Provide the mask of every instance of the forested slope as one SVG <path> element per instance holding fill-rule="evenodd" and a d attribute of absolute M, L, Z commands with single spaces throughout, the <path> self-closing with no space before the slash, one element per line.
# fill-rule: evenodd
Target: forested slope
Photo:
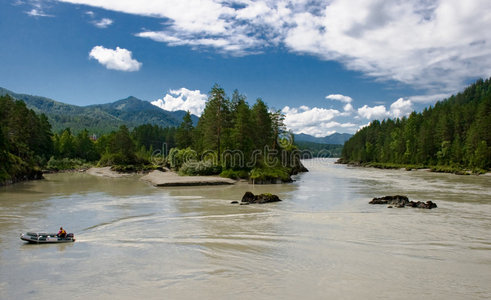
<path fill-rule="evenodd" d="M 434 107 L 430 107 L 419 113 L 413 112 L 408 118 L 396 119 L 388 119 L 381 122 L 377 120 L 371 122 L 369 126 L 363 128 L 345 143 L 342 154 L 341 162 L 363 164 L 372 163 L 442 167 L 450 170 L 455 169 L 489 170 L 491 166 L 491 79 L 477 81 L 462 92 L 447 99 L 436 103 Z"/>

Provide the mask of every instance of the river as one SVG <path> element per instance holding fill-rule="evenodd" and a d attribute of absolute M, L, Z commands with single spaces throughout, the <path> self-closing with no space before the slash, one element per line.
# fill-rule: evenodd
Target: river
<path fill-rule="evenodd" d="M 332 159 L 304 161 L 310 172 L 298 175 L 294 183 L 278 185 L 251 185 L 241 183 L 231 186 L 157 188 L 138 180 L 137 176 L 122 178 L 103 178 L 81 173 L 46 175 L 46 180 L 26 182 L 0 188 L 0 299 L 305 299 L 490 299 L 491 292 L 491 176 L 461 176 L 420 171 L 384 170 L 336 165 Z M 19 239 L 20 232 L 34 231 L 53 232 L 61 226 L 76 234 L 77 242 L 69 244 L 29 245 Z M 384 205 L 368 205 L 370 198 L 401 193 L 416 201 L 433 200 L 439 207 L 431 210 L 411 208 L 388 208 Z M 229 204 L 234 200 L 240 200 L 245 191 L 275 193 L 284 201 L 270 204 L 242 206 Z"/>

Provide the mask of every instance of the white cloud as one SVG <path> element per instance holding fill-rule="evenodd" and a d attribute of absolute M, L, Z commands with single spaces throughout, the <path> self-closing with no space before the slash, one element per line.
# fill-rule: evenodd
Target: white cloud
<path fill-rule="evenodd" d="M 412 104 L 411 100 L 405 100 L 402 98 L 400 98 L 394 102 L 390 106 L 390 110 L 387 110 L 384 105 L 380 105 L 372 107 L 365 105 L 363 107 L 356 109 L 359 116 L 365 119 L 372 120 L 376 119 L 381 120 L 387 118 L 400 118 L 409 115 L 413 110 Z"/>
<path fill-rule="evenodd" d="M 451 93 L 442 93 L 438 94 L 418 95 L 416 95 L 408 97 L 412 102 L 421 103 L 435 103 L 436 101 L 440 101 L 446 99 L 451 96 Z"/>
<path fill-rule="evenodd" d="M 200 116 L 204 109 L 206 103 L 207 95 L 205 94 L 201 94 L 200 90 L 189 90 L 185 88 L 182 88 L 178 90 L 170 90 L 169 93 L 171 94 L 166 94 L 163 99 L 159 99 L 150 103 L 161 108 L 169 111 L 173 111 L 180 110 L 189 111 L 193 114 Z"/>
<path fill-rule="evenodd" d="M 108 69 L 131 72 L 133 71 L 137 71 L 142 67 L 142 63 L 132 58 L 132 52 L 126 49 L 118 47 L 114 50 L 112 49 L 108 49 L 102 46 L 96 46 L 90 51 L 89 56 L 90 58 L 94 58 Z"/>
<path fill-rule="evenodd" d="M 284 122 L 288 129 L 295 133 L 304 133 L 319 137 L 327 136 L 337 131 L 353 131 L 349 129 L 356 129 L 358 126 L 350 122 L 344 123 L 340 123 L 334 119 L 342 115 L 342 113 L 337 110 L 331 109 L 317 108 L 319 107 L 310 108 L 306 106 L 302 106 L 298 108 L 293 108 L 286 106 L 282 109 L 282 113 L 286 116 Z"/>
<path fill-rule="evenodd" d="M 112 24 L 113 24 L 113 20 L 112 20 L 108 18 L 102 18 L 102 19 L 98 21 L 94 21 L 93 24 L 97 27 L 102 28 L 106 28 Z"/>
<path fill-rule="evenodd" d="M 32 7 L 30 10 L 25 12 L 28 15 L 32 17 L 53 17 L 53 15 L 51 15 L 45 12 L 45 9 L 43 1 L 39 0 L 32 0 L 25 2 L 21 1 L 17 1 L 12 4 L 15 5 L 21 5 L 26 4 Z"/>
<path fill-rule="evenodd" d="M 339 94 L 332 94 L 325 97 L 326 99 L 340 101 L 346 103 L 351 103 L 353 99 L 351 97 Z"/>
<path fill-rule="evenodd" d="M 409 100 L 404 100 L 403 98 L 399 98 L 398 100 L 391 104 L 390 109 L 390 116 L 394 118 L 401 118 L 405 116 L 407 116 L 413 111 L 412 102 Z"/>
<path fill-rule="evenodd" d="M 386 118 L 390 115 L 387 111 L 385 106 L 381 105 L 370 107 L 367 105 L 362 106 L 364 107 L 358 108 L 357 113 L 363 118 L 371 120 L 376 119 L 382 119 Z"/>
<path fill-rule="evenodd" d="M 345 114 L 349 114 L 354 111 L 354 110 L 353 106 L 349 103 L 347 103 L 343 108 L 343 109 L 345 113 Z"/>
<path fill-rule="evenodd" d="M 53 17 L 53 15 L 46 14 L 44 11 L 39 9 L 34 8 L 27 12 L 26 11 L 27 15 L 34 17 Z"/>
<path fill-rule="evenodd" d="M 147 1 L 119 0 L 58 0 L 65 2 L 81 4 L 132 14 L 159 18 L 163 20 L 161 30 L 145 30 L 135 35 L 175 46 L 188 46 L 198 50 L 204 47 L 233 55 L 244 55 L 260 52 L 269 47 L 283 47 L 292 52 L 314 55 L 321 59 L 338 61 L 349 69 L 359 71 L 380 80 L 393 80 L 424 89 L 429 94 L 443 94 L 458 91 L 470 80 L 480 77 L 486 78 L 491 76 L 491 21 L 491 2 L 487 0 L 447 0 L 443 1 L 429 0 L 388 1 L 376 0 L 299 0 L 295 1 L 247 0 L 189 0 Z"/>

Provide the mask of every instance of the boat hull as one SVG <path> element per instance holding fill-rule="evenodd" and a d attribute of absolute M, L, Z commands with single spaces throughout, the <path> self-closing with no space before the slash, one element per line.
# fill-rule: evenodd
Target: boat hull
<path fill-rule="evenodd" d="M 69 234 L 65 237 L 59 237 L 55 234 L 45 233 L 28 233 L 24 234 L 21 234 L 20 239 L 29 243 L 38 244 L 62 243 L 70 243 L 75 241 L 73 234 Z"/>

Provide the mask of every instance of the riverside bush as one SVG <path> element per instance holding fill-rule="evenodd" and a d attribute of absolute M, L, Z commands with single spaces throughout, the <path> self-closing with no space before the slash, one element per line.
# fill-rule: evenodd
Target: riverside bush
<path fill-rule="evenodd" d="M 63 170 L 80 169 L 85 168 L 89 168 L 91 165 L 84 160 L 82 159 L 76 159 L 66 158 L 56 159 L 52 156 L 46 165 L 46 169 L 54 171 Z"/>
<path fill-rule="evenodd" d="M 189 160 L 184 162 L 179 170 L 179 174 L 182 175 L 194 176 L 201 175 L 214 175 L 219 174 L 222 170 L 221 166 L 215 165 L 210 161 L 203 161 Z"/>
<path fill-rule="evenodd" d="M 189 147 L 184 149 L 172 148 L 169 153 L 168 157 L 168 161 L 171 168 L 177 170 L 181 169 L 184 163 L 189 162 L 196 162 L 197 160 L 197 153 Z"/>
<path fill-rule="evenodd" d="M 220 174 L 221 177 L 233 179 L 248 179 L 249 177 L 249 171 L 245 170 L 241 170 L 225 169 L 227 170 L 223 170 Z"/>
<path fill-rule="evenodd" d="M 283 167 L 279 167 L 271 168 L 263 167 L 261 168 L 255 168 L 251 170 L 249 179 L 254 182 L 258 181 L 259 182 L 275 182 L 280 179 L 282 182 L 291 182 L 290 173 L 290 169 Z"/>

